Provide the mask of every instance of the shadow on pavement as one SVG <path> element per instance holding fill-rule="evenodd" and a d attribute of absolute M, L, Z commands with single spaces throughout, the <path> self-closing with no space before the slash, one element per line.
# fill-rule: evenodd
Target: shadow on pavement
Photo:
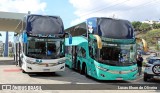
<path fill-rule="evenodd" d="M 38 72 L 36 73 L 25 73 L 27 74 L 31 77 L 59 77 L 62 76 L 53 72 L 46 72 L 48 73 L 44 72 Z"/>
<path fill-rule="evenodd" d="M 33 74 L 29 73 L 29 75 L 31 78 L 46 79 L 50 80 L 61 81 L 70 82 L 72 84 L 79 84 L 83 83 L 90 84 L 103 84 L 108 83 L 106 84 L 112 83 L 112 85 L 115 84 L 115 85 L 119 83 L 130 83 L 129 81 L 119 80 L 98 80 L 91 77 L 87 77 L 76 72 L 71 70 L 72 69 L 66 68 L 67 69 L 63 72 L 49 73 L 35 73 Z"/>
<path fill-rule="evenodd" d="M 96 80 L 97 82 L 102 83 L 116 83 L 114 84 L 121 83 L 131 83 L 129 81 L 121 80 Z"/>
<path fill-rule="evenodd" d="M 148 83 L 159 83 L 160 85 L 160 79 L 151 79 L 146 82 Z"/>

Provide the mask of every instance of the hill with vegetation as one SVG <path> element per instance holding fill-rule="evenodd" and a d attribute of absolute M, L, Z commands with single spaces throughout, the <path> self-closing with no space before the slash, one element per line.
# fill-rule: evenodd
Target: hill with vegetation
<path fill-rule="evenodd" d="M 136 32 L 136 37 L 139 37 L 145 39 L 147 42 L 149 47 L 154 47 L 155 49 L 159 49 L 159 46 L 158 48 L 156 37 L 160 37 L 160 24 L 158 23 L 154 23 L 151 25 L 146 23 L 142 23 L 138 21 L 136 22 L 132 22 L 132 24 Z"/>
<path fill-rule="evenodd" d="M 147 41 L 149 46 L 155 45 L 153 46 L 155 46 L 157 42 L 156 37 L 160 37 L 160 29 L 153 29 L 155 30 L 151 30 L 142 35 L 142 39 L 143 38 Z"/>

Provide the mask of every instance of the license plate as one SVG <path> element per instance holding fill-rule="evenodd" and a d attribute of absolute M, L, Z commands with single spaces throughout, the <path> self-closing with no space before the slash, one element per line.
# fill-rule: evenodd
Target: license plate
<path fill-rule="evenodd" d="M 116 78 L 116 80 L 123 80 L 123 78 Z"/>
<path fill-rule="evenodd" d="M 44 72 L 49 72 L 51 70 L 49 69 L 43 69 Z"/>
<path fill-rule="evenodd" d="M 159 79 L 160 79 L 160 76 L 154 76 L 154 78 Z"/>

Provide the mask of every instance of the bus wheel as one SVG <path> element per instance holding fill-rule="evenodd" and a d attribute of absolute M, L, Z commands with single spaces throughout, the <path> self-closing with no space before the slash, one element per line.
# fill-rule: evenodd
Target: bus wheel
<path fill-rule="evenodd" d="M 22 68 L 22 73 L 27 73 L 23 70 Z"/>
<path fill-rule="evenodd" d="M 86 77 L 88 77 L 87 68 L 87 66 L 85 66 L 85 73 L 84 73 Z"/>
<path fill-rule="evenodd" d="M 22 61 L 23 60 L 19 59 L 19 66 L 22 67 Z"/>
<path fill-rule="evenodd" d="M 85 75 L 85 71 L 86 65 L 85 63 L 82 63 L 82 69 L 80 70 L 80 74 Z"/>
<path fill-rule="evenodd" d="M 80 64 L 80 62 L 78 62 L 77 66 L 77 70 L 80 74 L 81 73 Z"/>

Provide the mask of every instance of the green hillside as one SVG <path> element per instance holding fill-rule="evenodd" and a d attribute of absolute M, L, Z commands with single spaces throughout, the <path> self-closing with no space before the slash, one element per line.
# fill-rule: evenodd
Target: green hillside
<path fill-rule="evenodd" d="M 145 33 L 139 34 L 138 37 L 144 38 L 147 42 L 149 47 L 155 47 L 156 49 L 157 44 L 156 43 L 157 41 L 155 37 L 160 37 L 160 29 L 156 29 L 148 31 Z"/>

